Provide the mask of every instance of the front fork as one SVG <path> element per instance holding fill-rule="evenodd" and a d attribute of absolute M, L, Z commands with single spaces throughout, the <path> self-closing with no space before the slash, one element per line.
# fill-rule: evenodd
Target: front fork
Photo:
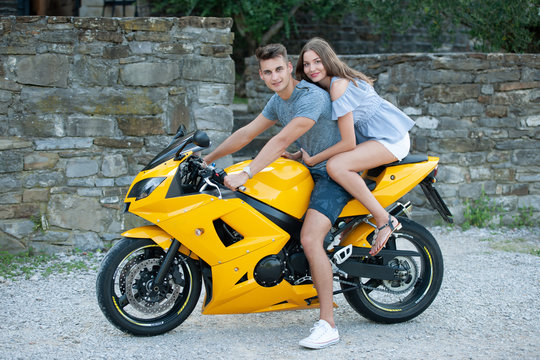
<path fill-rule="evenodd" d="M 157 293 L 159 290 L 160 284 L 162 284 L 165 277 L 169 272 L 171 266 L 177 254 L 180 247 L 180 242 L 176 239 L 173 238 L 170 246 L 167 252 L 164 260 L 159 269 L 158 273 L 156 277 L 153 281 L 151 285 Z"/>

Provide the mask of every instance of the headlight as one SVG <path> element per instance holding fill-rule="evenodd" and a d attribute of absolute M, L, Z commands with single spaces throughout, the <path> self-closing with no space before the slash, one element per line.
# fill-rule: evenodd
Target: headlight
<path fill-rule="evenodd" d="M 138 200 L 145 198 L 151 194 L 167 177 L 155 177 L 153 178 L 148 178 L 140 181 L 134 185 L 129 194 L 128 197 L 134 197 Z"/>

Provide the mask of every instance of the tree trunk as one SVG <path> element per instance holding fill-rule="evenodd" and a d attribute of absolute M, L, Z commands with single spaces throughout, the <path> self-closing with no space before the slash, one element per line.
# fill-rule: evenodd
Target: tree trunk
<path fill-rule="evenodd" d="M 270 41 L 272 37 L 278 33 L 284 25 L 284 21 L 283 18 L 282 18 L 272 26 L 270 28 L 267 32 L 264 33 L 261 40 L 261 45 L 265 45 Z M 304 1 L 301 1 L 296 5 L 289 11 L 287 19 L 289 19 L 293 17 L 296 12 L 304 3 Z"/>

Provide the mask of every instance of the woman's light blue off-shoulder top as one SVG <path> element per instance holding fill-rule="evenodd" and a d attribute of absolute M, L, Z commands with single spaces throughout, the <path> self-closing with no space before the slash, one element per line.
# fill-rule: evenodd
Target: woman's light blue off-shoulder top
<path fill-rule="evenodd" d="M 362 80 L 356 79 L 356 86 L 351 80 L 344 94 L 332 102 L 332 118 L 335 120 L 351 111 L 353 115 L 357 144 L 369 140 L 376 140 L 390 144 L 396 144 L 405 137 L 410 129 L 414 126 L 415 122 L 404 113 L 392 104 L 380 97 L 371 85 Z M 331 83 L 340 78 L 333 77 Z"/>

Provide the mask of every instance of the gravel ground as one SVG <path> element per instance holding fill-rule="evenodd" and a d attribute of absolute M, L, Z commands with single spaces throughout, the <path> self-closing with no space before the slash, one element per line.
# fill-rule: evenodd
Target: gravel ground
<path fill-rule="evenodd" d="M 165 335 L 143 338 L 126 335 L 108 323 L 98 307 L 95 294 L 96 270 L 100 257 L 90 259 L 91 270 L 79 270 L 70 274 L 58 273 L 45 277 L 38 273 L 28 279 L 0 279 L 0 303 L 2 310 L 0 325 L 0 359 L 210 359 L 359 359 L 368 357 L 378 359 L 540 359 L 540 257 L 538 251 L 540 244 L 539 229 L 472 229 L 464 232 L 458 229 L 435 227 L 430 229 L 439 242 L 445 259 L 445 277 L 438 297 L 424 313 L 409 322 L 395 325 L 381 325 L 366 320 L 349 307 L 342 295 L 336 295 L 336 319 L 341 335 L 341 343 L 323 350 L 306 350 L 297 345 L 299 339 L 306 335 L 319 313 L 313 310 L 258 314 L 206 316 L 200 315 L 200 305 L 182 325 Z M 536 248 L 537 256 L 525 253 L 528 248 Z"/>

